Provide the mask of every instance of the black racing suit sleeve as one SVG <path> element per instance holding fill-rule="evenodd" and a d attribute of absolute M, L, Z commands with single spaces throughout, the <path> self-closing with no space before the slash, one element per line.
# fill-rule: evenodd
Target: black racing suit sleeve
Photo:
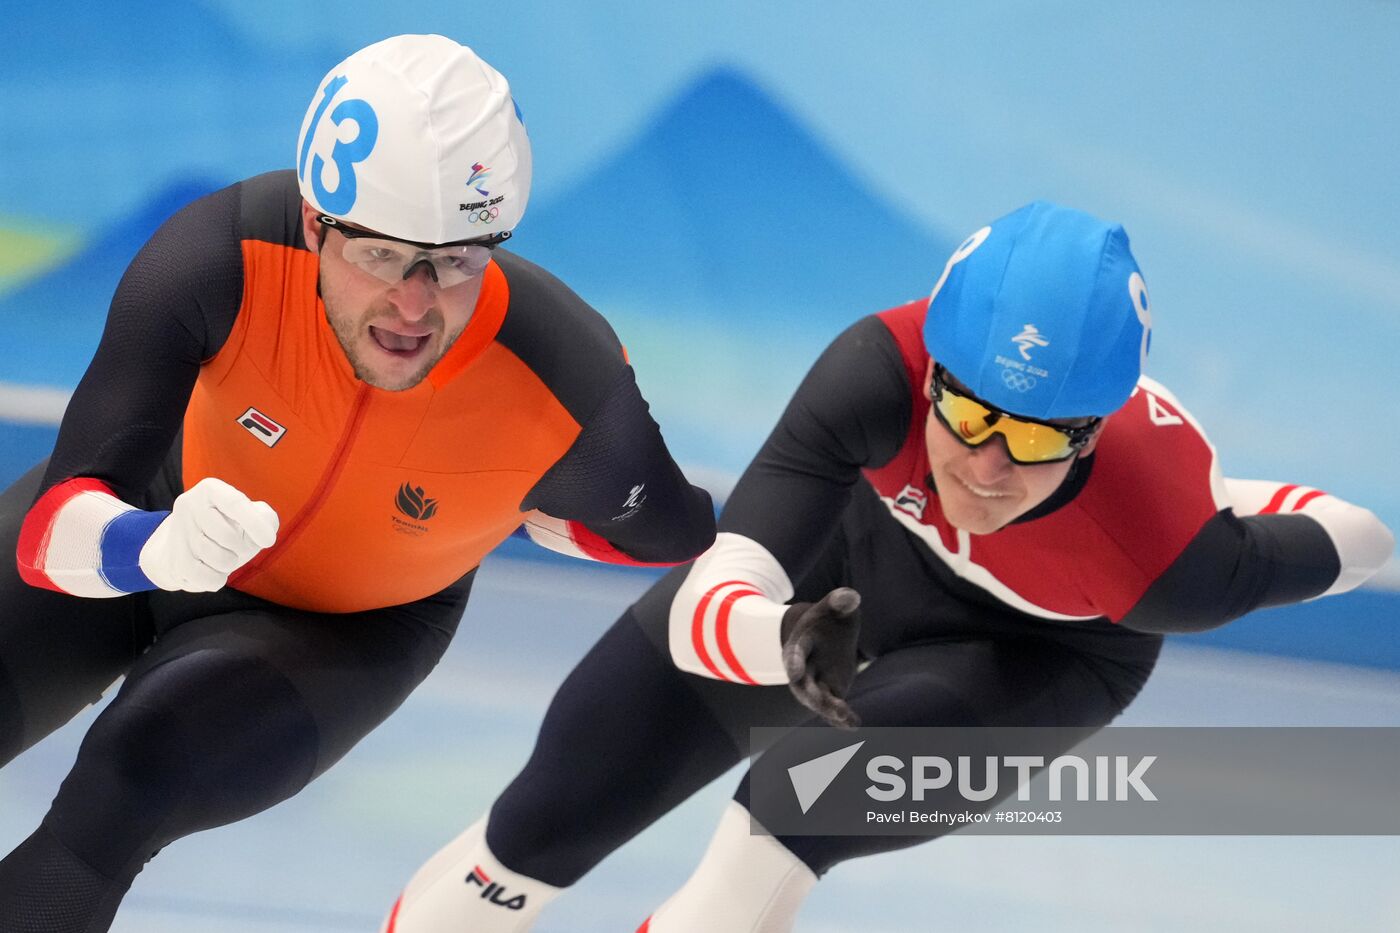
<path fill-rule="evenodd" d="M 1316 520 L 1302 514 L 1273 514 L 1239 517 L 1227 508 L 1209 520 L 1177 558 L 1120 621 L 1125 628 L 1154 633 L 1198 632 L 1218 627 L 1257 608 L 1294 603 L 1320 595 L 1336 581 L 1342 567 L 1330 536 Z"/>
<path fill-rule="evenodd" d="M 714 508 L 708 491 L 690 484 L 671 455 L 637 385 L 632 367 L 623 365 L 620 375 L 567 452 L 538 482 L 526 499 L 526 507 L 537 509 L 553 517 L 578 522 L 631 559 L 647 563 L 679 563 L 697 556 L 713 543 L 715 534 Z"/>
<path fill-rule="evenodd" d="M 230 333 L 241 300 L 243 267 L 239 233 L 239 193 L 237 185 L 193 202 L 163 224 L 133 259 L 116 289 L 99 345 L 67 408 L 39 494 L 75 476 L 102 480 L 124 501 L 132 504 L 151 482 L 178 433 L 201 363 L 214 355 Z"/>
<path fill-rule="evenodd" d="M 878 467 L 892 460 L 910 432 L 913 413 L 912 386 L 893 336 L 881 320 L 871 315 L 855 323 L 833 341 L 809 370 L 769 437 L 739 481 L 720 518 L 719 531 L 739 533 L 761 544 L 775 557 L 793 582 L 807 574 L 836 528 L 863 467 Z"/>

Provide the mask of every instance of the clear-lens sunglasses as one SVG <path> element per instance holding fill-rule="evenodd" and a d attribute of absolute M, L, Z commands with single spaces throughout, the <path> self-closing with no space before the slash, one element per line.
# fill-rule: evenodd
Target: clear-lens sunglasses
<path fill-rule="evenodd" d="M 440 287 L 447 288 L 464 283 L 482 274 L 490 261 L 493 248 L 509 237 L 509 233 L 495 235 L 489 238 L 439 245 L 426 244 L 395 238 L 350 227 L 328 215 L 319 215 L 316 219 L 322 227 L 339 232 L 345 239 L 340 253 L 345 260 L 383 281 L 393 283 L 406 280 L 420 264 L 426 264 L 433 279 Z"/>

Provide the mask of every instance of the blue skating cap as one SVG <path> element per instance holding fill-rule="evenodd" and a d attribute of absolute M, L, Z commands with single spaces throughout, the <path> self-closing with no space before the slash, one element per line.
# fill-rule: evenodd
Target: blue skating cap
<path fill-rule="evenodd" d="M 1150 306 L 1146 287 L 1122 226 L 1107 224 L 1085 213 L 1038 200 L 973 233 L 953 254 L 932 294 L 924 330 L 925 345 L 931 356 L 977 396 L 1009 413 L 1045 419 L 1108 415 L 1122 406 L 1131 395 L 1145 361 L 1150 339 Z"/>

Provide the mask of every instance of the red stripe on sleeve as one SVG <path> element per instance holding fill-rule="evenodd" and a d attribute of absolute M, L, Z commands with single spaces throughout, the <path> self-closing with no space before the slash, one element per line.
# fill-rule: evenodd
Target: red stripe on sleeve
<path fill-rule="evenodd" d="M 635 933 L 648 933 L 649 929 L 650 922 L 652 918 L 649 917 L 638 929 Z"/>
<path fill-rule="evenodd" d="M 62 592 L 66 592 L 48 576 L 44 569 L 54 521 L 61 508 L 76 496 L 89 491 L 115 496 L 111 489 L 99 480 L 79 476 L 54 486 L 38 499 L 28 512 L 21 527 L 16 553 L 18 569 L 22 579 L 31 586 Z"/>
<path fill-rule="evenodd" d="M 566 524 L 569 535 L 574 542 L 585 555 L 598 561 L 621 565 L 645 567 L 672 567 L 684 562 L 647 562 L 634 559 L 617 549 L 604 538 L 588 529 L 581 523 L 569 519 Z"/>
<path fill-rule="evenodd" d="M 1287 496 L 1299 487 L 1295 484 L 1290 484 L 1284 486 L 1278 490 L 1262 510 L 1257 514 L 1272 514 L 1278 512 Z"/>
<path fill-rule="evenodd" d="M 725 581 L 708 590 L 699 601 L 693 615 L 691 634 L 693 646 L 703 665 L 718 679 L 732 682 L 733 679 L 721 672 L 714 662 L 704 644 L 704 618 L 706 609 L 716 592 L 725 587 L 734 585 L 749 586 L 745 581 Z"/>
<path fill-rule="evenodd" d="M 747 596 L 763 596 L 757 589 L 741 589 L 730 593 L 722 601 L 717 614 L 716 637 L 721 655 L 741 682 L 756 686 L 757 682 L 750 677 L 740 663 L 733 651 L 730 643 L 728 631 L 731 606 L 737 599 Z"/>
<path fill-rule="evenodd" d="M 1295 512 L 1304 508 L 1308 503 L 1321 496 L 1326 495 L 1325 491 L 1317 490 L 1313 490 L 1300 498 L 1293 506 L 1291 510 Z"/>

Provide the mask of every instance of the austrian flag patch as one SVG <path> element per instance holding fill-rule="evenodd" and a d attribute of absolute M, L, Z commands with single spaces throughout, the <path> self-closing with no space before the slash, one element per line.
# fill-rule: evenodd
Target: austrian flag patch
<path fill-rule="evenodd" d="M 270 448 L 275 446 L 286 433 L 286 428 L 254 408 L 250 407 L 237 419 L 239 424 L 260 441 Z"/>

